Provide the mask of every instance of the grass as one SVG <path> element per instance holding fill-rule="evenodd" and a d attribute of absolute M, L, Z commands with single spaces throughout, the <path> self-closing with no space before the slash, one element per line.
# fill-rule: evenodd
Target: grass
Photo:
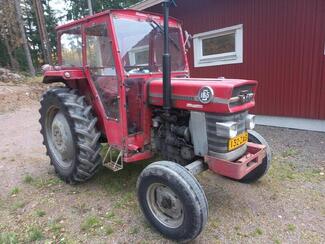
<path fill-rule="evenodd" d="M 17 195 L 20 191 L 21 190 L 17 187 L 14 187 L 11 191 L 11 196 Z"/>
<path fill-rule="evenodd" d="M 77 204 L 76 202 L 76 205 L 71 206 L 75 209 L 73 210 L 80 214 L 83 214 L 89 211 L 90 210 L 88 205 L 85 203 L 78 202 Z"/>
<path fill-rule="evenodd" d="M 28 231 L 28 240 L 32 242 L 39 241 L 43 239 L 44 238 L 41 228 L 37 226 L 35 226 L 31 227 Z"/>
<path fill-rule="evenodd" d="M 119 226 L 123 225 L 124 222 L 123 221 L 121 218 L 115 217 L 113 223 L 114 221 L 114 224 Z"/>
<path fill-rule="evenodd" d="M 131 236 L 132 235 L 138 234 L 140 230 L 139 229 L 138 227 L 133 227 L 130 232 Z"/>
<path fill-rule="evenodd" d="M 298 155 L 299 154 L 298 150 L 297 150 L 293 148 L 288 148 L 288 149 L 282 152 L 281 155 L 283 158 L 293 157 Z"/>
<path fill-rule="evenodd" d="M 318 233 L 311 230 L 305 230 L 301 232 L 301 238 L 302 236 L 301 243 L 324 243 L 324 239 L 322 233 Z"/>
<path fill-rule="evenodd" d="M 27 184 L 31 184 L 34 180 L 34 178 L 30 175 L 26 175 L 23 180 L 23 182 Z"/>
<path fill-rule="evenodd" d="M 49 229 L 54 236 L 56 237 L 60 236 L 63 231 L 62 231 L 64 227 L 60 222 L 60 218 L 58 218 L 58 219 L 50 221 L 49 226 L 48 224 Z"/>
<path fill-rule="evenodd" d="M 239 231 L 240 230 L 240 226 L 237 225 L 233 228 L 237 231 Z"/>
<path fill-rule="evenodd" d="M 240 232 L 240 227 L 236 226 L 238 227 L 235 227 L 236 232 L 237 230 L 237 235 L 243 237 L 255 237 L 263 235 L 263 230 L 259 228 L 257 228 L 253 231 L 248 234 Z"/>
<path fill-rule="evenodd" d="M 34 77 L 29 76 L 29 74 L 25 74 L 24 72 L 25 77 L 26 75 L 25 80 L 26 84 L 27 82 L 30 83 L 37 83 L 42 84 L 42 82 L 43 76 L 40 76 L 38 75 Z"/>
<path fill-rule="evenodd" d="M 42 217 L 46 215 L 46 212 L 43 210 L 36 210 L 35 213 L 37 217 Z"/>
<path fill-rule="evenodd" d="M 144 167 L 142 164 L 135 164 L 131 165 L 125 165 L 125 167 L 123 170 L 116 172 L 106 169 L 108 170 L 102 170 L 95 178 L 96 184 L 97 184 L 103 187 L 106 192 L 111 195 L 113 194 L 124 193 L 125 191 L 130 192 L 136 191 L 135 190 L 135 188 L 137 179 Z"/>
<path fill-rule="evenodd" d="M 136 199 L 135 192 L 126 192 L 118 201 L 118 202 L 114 204 L 114 208 L 118 209 L 125 208 L 135 208 L 136 206 Z"/>
<path fill-rule="evenodd" d="M 269 175 L 270 177 L 280 180 L 292 180 L 296 177 L 295 174 L 295 168 L 293 164 L 289 162 L 284 162 L 273 160 L 271 170 L 270 168 Z"/>
<path fill-rule="evenodd" d="M 244 233 L 239 232 L 235 233 L 239 236 L 244 237 L 249 237 L 249 235 Z"/>
<path fill-rule="evenodd" d="M 210 220 L 210 224 L 213 229 L 216 229 L 220 227 L 220 223 L 221 224 L 219 219 L 218 218 L 214 218 Z"/>
<path fill-rule="evenodd" d="M 292 232 L 296 230 L 296 226 L 293 224 L 288 224 L 287 227 L 287 231 L 288 231 Z"/>
<path fill-rule="evenodd" d="M 102 226 L 102 223 L 100 219 L 96 216 L 90 216 L 88 217 L 87 217 L 81 225 L 81 230 L 86 232 L 90 232 L 93 231 Z"/>
<path fill-rule="evenodd" d="M 25 202 L 17 202 L 13 204 L 11 208 L 14 212 L 15 211 L 19 209 L 24 207 L 26 204 Z"/>
<path fill-rule="evenodd" d="M 256 228 L 254 232 L 251 233 L 251 236 L 259 236 L 263 234 L 263 233 L 262 229 L 258 228 Z"/>
<path fill-rule="evenodd" d="M 299 171 L 295 165 L 294 163 L 286 161 L 277 160 L 273 160 L 272 163 L 271 167 L 268 173 L 269 177 L 273 179 L 282 181 L 285 180 L 289 180 L 289 181 L 293 180 L 309 182 L 313 182 L 317 183 L 321 181 L 323 176 L 321 175 L 319 170 L 311 169 L 304 169 L 303 171 Z"/>
<path fill-rule="evenodd" d="M 105 216 L 108 220 L 112 220 L 115 216 L 115 213 L 112 211 L 108 211 L 110 212 L 107 212 Z"/>
<path fill-rule="evenodd" d="M 3 201 L 0 197 L 0 208 L 4 207 L 5 203 L 4 200 Z"/>
<path fill-rule="evenodd" d="M 49 187 L 60 184 L 61 183 L 63 182 L 59 179 L 60 178 L 54 177 L 52 178 L 40 178 L 33 180 L 32 184 L 36 187 L 39 188 L 44 188 Z"/>
<path fill-rule="evenodd" d="M 106 226 L 105 229 L 105 234 L 107 235 L 111 235 L 114 231 L 112 227 L 108 226 Z"/>
<path fill-rule="evenodd" d="M 5 233 L 0 233 L 0 244 L 17 244 L 19 243 L 18 240 L 17 234 L 16 234 L 12 232 L 3 232 Z"/>

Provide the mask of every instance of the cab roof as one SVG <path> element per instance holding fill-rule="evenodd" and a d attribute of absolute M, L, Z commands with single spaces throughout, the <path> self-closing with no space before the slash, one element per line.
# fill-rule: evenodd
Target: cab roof
<path fill-rule="evenodd" d="M 163 18 L 162 14 L 153 13 L 144 11 L 140 11 L 129 9 L 114 9 L 112 10 L 108 10 L 89 16 L 87 16 L 78 20 L 72 21 L 68 23 L 61 25 L 57 27 L 56 28 L 57 31 L 70 28 L 71 27 L 85 23 L 97 18 L 107 15 L 116 14 L 133 17 L 135 16 L 142 17 L 146 16 L 154 18 L 159 18 L 162 22 Z M 170 21 L 174 22 L 176 24 L 181 24 L 181 20 L 180 22 L 177 18 L 170 17 Z"/>

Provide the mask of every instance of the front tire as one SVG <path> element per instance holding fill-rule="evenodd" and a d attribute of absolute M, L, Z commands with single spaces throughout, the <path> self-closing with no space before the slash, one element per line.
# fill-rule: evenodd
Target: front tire
<path fill-rule="evenodd" d="M 269 169 L 271 162 L 271 156 L 272 158 L 271 150 L 267 142 L 258 132 L 250 130 L 249 132 L 248 130 L 249 136 L 249 142 L 252 142 L 257 144 L 261 144 L 266 146 L 266 157 L 264 158 L 262 163 L 256 168 L 241 179 L 240 178 L 239 182 L 250 184 L 248 183 L 253 183 L 257 181 L 265 175 Z"/>
<path fill-rule="evenodd" d="M 202 231 L 207 221 L 208 211 L 208 203 L 204 191 L 194 176 L 183 167 L 175 163 L 167 161 L 160 161 L 149 165 L 145 168 L 139 177 L 137 184 L 138 198 L 142 211 L 149 222 L 161 233 L 168 238 L 182 242 L 186 242 L 195 239 Z"/>
<path fill-rule="evenodd" d="M 96 128 L 97 119 L 92 112 L 92 107 L 87 105 L 83 96 L 78 96 L 77 91 L 67 88 L 52 88 L 45 93 L 41 100 L 41 107 L 39 111 L 41 116 L 40 120 L 41 128 L 41 133 L 43 136 L 43 143 L 51 160 L 51 164 L 54 166 L 55 170 L 59 177 L 68 183 L 72 183 L 83 182 L 91 178 L 97 171 L 101 163 L 100 151 L 101 147 L 99 142 L 100 134 Z"/>

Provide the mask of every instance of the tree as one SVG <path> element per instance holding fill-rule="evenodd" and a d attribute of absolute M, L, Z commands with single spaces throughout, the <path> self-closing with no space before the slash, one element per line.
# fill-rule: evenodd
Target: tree
<path fill-rule="evenodd" d="M 18 23 L 19 28 L 21 37 L 26 59 L 28 65 L 29 73 L 33 76 L 35 76 L 35 68 L 34 68 L 32 60 L 31 55 L 28 44 L 27 39 L 25 32 L 24 23 L 22 18 L 21 17 L 21 11 L 20 0 L 14 0 L 15 4 L 16 15 L 16 19 Z"/>
<path fill-rule="evenodd" d="M 44 1 L 37 0 L 40 4 L 43 11 L 43 15 L 45 20 L 43 24 L 45 28 L 43 40 L 47 43 L 47 49 L 48 55 L 44 51 L 44 47 L 41 36 L 40 25 L 37 20 L 36 10 L 33 6 L 33 0 L 22 0 L 22 15 L 25 25 L 26 34 L 31 47 L 31 51 L 32 57 L 34 64 L 38 67 L 45 63 L 50 63 L 48 61 L 52 59 L 54 63 L 56 59 L 56 33 L 55 28 L 57 24 L 58 20 L 55 15 L 54 11 L 51 8 L 49 4 L 50 0 Z M 46 56 L 51 56 L 47 59 Z M 44 35 L 45 32 L 48 35 Z"/>
<path fill-rule="evenodd" d="M 56 36 L 55 27 L 58 22 L 54 12 L 51 8 L 49 2 L 53 0 L 35 0 L 34 2 L 40 10 L 40 17 L 38 20 L 33 4 L 33 0 L 0 0 L 0 65 L 2 66 L 9 67 L 15 70 L 28 70 L 33 76 L 35 72 L 34 66 L 39 67 L 44 61 L 48 63 L 52 59 L 56 59 L 55 53 L 56 47 Z"/>
<path fill-rule="evenodd" d="M 0 14 L 0 34 L 2 54 L 1 56 L 2 58 L 1 63 L 5 66 L 10 66 L 12 69 L 17 70 L 20 68 L 19 64 L 15 56 L 15 50 L 20 46 L 21 42 L 19 33 L 19 29 L 16 21 L 14 21 L 16 16 L 15 12 L 15 8 L 13 4 L 8 0 L 0 0 L 0 7 L 1 5 Z M 2 60 L 7 56 L 7 60 Z"/>
<path fill-rule="evenodd" d="M 127 7 L 140 1 L 141 0 L 109 0 L 111 1 L 103 0 L 91 0 L 93 9 L 93 12 L 96 13 L 101 12 L 108 9 L 116 9 L 127 8 Z M 88 1 L 72 0 L 70 0 L 68 5 L 67 14 L 67 19 L 70 20 L 75 19 L 79 19 L 88 15 L 89 15 Z"/>
<path fill-rule="evenodd" d="M 58 17 L 56 17 L 55 12 L 50 6 L 50 0 L 46 0 L 48 1 L 44 1 L 44 11 L 46 27 L 48 34 L 49 42 L 52 58 L 53 61 L 55 61 L 57 57 L 56 55 L 57 39 L 56 33 L 56 29 L 55 29 L 58 23 Z"/>
<path fill-rule="evenodd" d="M 12 69 L 17 70 L 19 69 L 19 64 L 15 57 L 13 55 L 13 51 L 10 45 L 9 46 L 9 42 L 7 38 L 4 38 L 4 42 L 3 40 L 8 56 L 10 61 L 10 65 Z"/>
<path fill-rule="evenodd" d="M 35 10 L 37 22 L 37 25 L 40 38 L 43 55 L 45 63 L 52 64 L 51 50 L 49 41 L 48 32 L 47 32 L 45 19 L 44 12 L 44 8 L 42 3 L 38 0 L 33 0 L 33 6 Z"/>

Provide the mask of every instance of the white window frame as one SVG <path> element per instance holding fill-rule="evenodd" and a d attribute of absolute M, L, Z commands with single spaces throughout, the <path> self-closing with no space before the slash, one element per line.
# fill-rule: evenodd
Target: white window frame
<path fill-rule="evenodd" d="M 135 47 L 130 50 L 129 53 L 130 65 L 144 66 L 148 65 L 148 63 L 146 64 L 136 64 L 136 60 L 135 56 L 136 54 L 141 52 L 148 51 L 149 49 L 149 45 L 145 45 L 143 46 Z"/>
<path fill-rule="evenodd" d="M 211 31 L 202 33 L 195 34 L 193 37 L 194 47 L 194 67 L 202 67 L 222 65 L 243 63 L 243 24 L 239 24 L 241 25 L 237 25 L 221 29 Z M 202 45 L 203 45 L 202 41 L 205 39 L 227 35 L 235 33 L 235 52 L 231 52 L 219 54 L 209 55 L 203 55 L 203 49 Z"/>

